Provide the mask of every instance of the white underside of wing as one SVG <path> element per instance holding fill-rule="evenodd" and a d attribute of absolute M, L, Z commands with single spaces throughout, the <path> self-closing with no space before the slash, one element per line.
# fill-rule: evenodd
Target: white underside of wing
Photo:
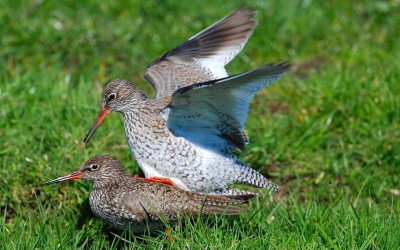
<path fill-rule="evenodd" d="M 220 121 L 220 117 L 213 107 L 219 102 L 213 100 L 212 102 L 209 98 L 205 98 L 211 102 L 198 101 L 194 102 L 193 100 L 190 101 L 190 105 L 182 105 L 186 107 L 177 108 L 171 107 L 164 113 L 168 128 L 170 128 L 175 134 L 184 138 L 200 148 L 218 153 L 222 155 L 229 156 L 234 148 L 226 139 L 222 137 L 221 132 L 218 128 Z M 183 102 L 186 100 L 181 100 L 179 101 Z"/>
<path fill-rule="evenodd" d="M 278 79 L 281 74 L 287 69 L 283 66 L 271 64 L 265 66 L 253 71 L 226 79 L 219 81 L 212 85 L 204 85 L 173 97 L 169 113 L 166 117 L 167 126 L 186 139 L 197 143 L 203 147 L 209 149 L 213 149 L 225 154 L 233 151 L 233 145 L 231 139 L 227 139 L 226 136 L 232 136 L 234 139 L 239 130 L 240 136 L 245 127 L 245 122 L 247 118 L 250 103 L 256 92 Z"/>
<path fill-rule="evenodd" d="M 172 130 L 175 135 L 182 137 L 189 141 L 200 149 L 220 152 L 224 155 L 229 155 L 230 150 L 232 147 L 227 141 L 220 137 L 221 133 L 218 129 L 216 125 L 219 119 L 217 115 L 206 108 L 207 104 L 203 103 L 197 103 L 202 106 L 198 108 L 198 113 L 183 109 L 168 108 L 163 112 L 163 116 L 167 123 L 168 128 Z"/>

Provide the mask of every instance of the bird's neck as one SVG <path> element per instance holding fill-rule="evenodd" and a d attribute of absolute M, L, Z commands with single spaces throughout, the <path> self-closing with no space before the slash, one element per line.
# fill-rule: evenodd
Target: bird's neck
<path fill-rule="evenodd" d="M 173 136 L 166 125 L 166 122 L 158 110 L 147 109 L 140 112 L 134 112 L 134 111 L 124 114 L 124 126 L 125 134 L 128 144 L 135 159 L 137 160 L 139 164 L 143 164 L 143 161 L 147 161 L 154 156 L 153 154 L 158 152 L 165 147 L 166 143 L 170 142 Z"/>
<path fill-rule="evenodd" d="M 151 130 L 155 129 L 159 130 L 159 128 L 165 128 L 165 121 L 161 114 L 161 109 L 154 107 L 150 104 L 146 106 L 141 106 L 143 107 L 139 109 L 133 108 L 123 113 L 124 117 L 124 121 L 125 129 L 134 130 L 133 133 L 142 133 L 146 130 Z"/>
<path fill-rule="evenodd" d="M 99 190 L 103 190 L 108 189 L 106 190 L 114 189 L 118 188 L 123 181 L 122 179 L 127 177 L 126 176 L 119 176 L 115 177 L 109 177 L 102 179 L 98 179 L 94 181 L 93 182 L 93 186 L 92 190 L 94 191 Z"/>

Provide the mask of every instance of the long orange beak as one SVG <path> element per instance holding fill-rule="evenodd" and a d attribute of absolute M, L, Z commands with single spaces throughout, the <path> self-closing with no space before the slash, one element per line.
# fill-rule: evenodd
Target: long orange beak
<path fill-rule="evenodd" d="M 85 137 L 83 141 L 84 143 L 88 143 L 92 136 L 93 136 L 97 129 L 101 124 L 105 118 L 106 118 L 110 111 L 110 107 L 106 107 L 101 110 L 92 126 L 89 131 Z"/>
<path fill-rule="evenodd" d="M 82 177 L 83 173 L 84 172 L 78 171 L 73 172 L 64 176 L 56 178 L 56 179 L 45 182 L 40 185 L 42 186 L 52 184 L 65 181 L 70 180 L 80 179 Z"/>

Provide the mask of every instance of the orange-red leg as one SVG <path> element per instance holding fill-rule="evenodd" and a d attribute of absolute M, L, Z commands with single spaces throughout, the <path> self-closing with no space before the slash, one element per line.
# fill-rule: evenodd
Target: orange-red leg
<path fill-rule="evenodd" d="M 152 182 L 161 183 L 166 184 L 172 186 L 176 186 L 169 178 L 159 177 L 153 177 L 149 178 L 144 178 L 145 181 Z"/>
<path fill-rule="evenodd" d="M 172 245 L 174 242 L 174 240 L 173 240 L 171 231 L 167 229 L 165 229 L 166 235 L 167 235 L 170 242 Z"/>
<path fill-rule="evenodd" d="M 133 177 L 136 178 L 140 178 L 144 180 L 144 181 L 160 183 L 166 184 L 172 186 L 176 186 L 169 178 L 161 177 L 155 177 L 147 178 L 141 177 L 137 174 L 134 174 Z"/>

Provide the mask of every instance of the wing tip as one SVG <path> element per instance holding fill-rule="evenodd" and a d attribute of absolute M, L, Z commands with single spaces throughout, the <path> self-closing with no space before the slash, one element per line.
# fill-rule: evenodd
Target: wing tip
<path fill-rule="evenodd" d="M 293 64 L 288 61 L 276 61 L 278 62 L 268 63 L 255 70 L 269 70 L 267 71 L 271 74 L 282 74 L 287 71 L 291 70 L 293 66 Z"/>
<path fill-rule="evenodd" d="M 238 9 L 237 9 L 230 14 L 228 15 L 232 15 L 233 13 L 242 12 L 248 12 L 252 14 L 253 14 L 253 19 L 258 13 L 257 9 L 256 11 L 256 7 L 253 3 L 253 5 L 249 5 L 246 1 L 245 3 L 241 4 Z"/>
<path fill-rule="evenodd" d="M 286 60 L 284 61 L 279 61 L 266 64 L 266 65 L 270 65 L 272 66 L 284 68 L 289 69 L 292 67 L 292 63 L 289 63 L 291 62 Z"/>

